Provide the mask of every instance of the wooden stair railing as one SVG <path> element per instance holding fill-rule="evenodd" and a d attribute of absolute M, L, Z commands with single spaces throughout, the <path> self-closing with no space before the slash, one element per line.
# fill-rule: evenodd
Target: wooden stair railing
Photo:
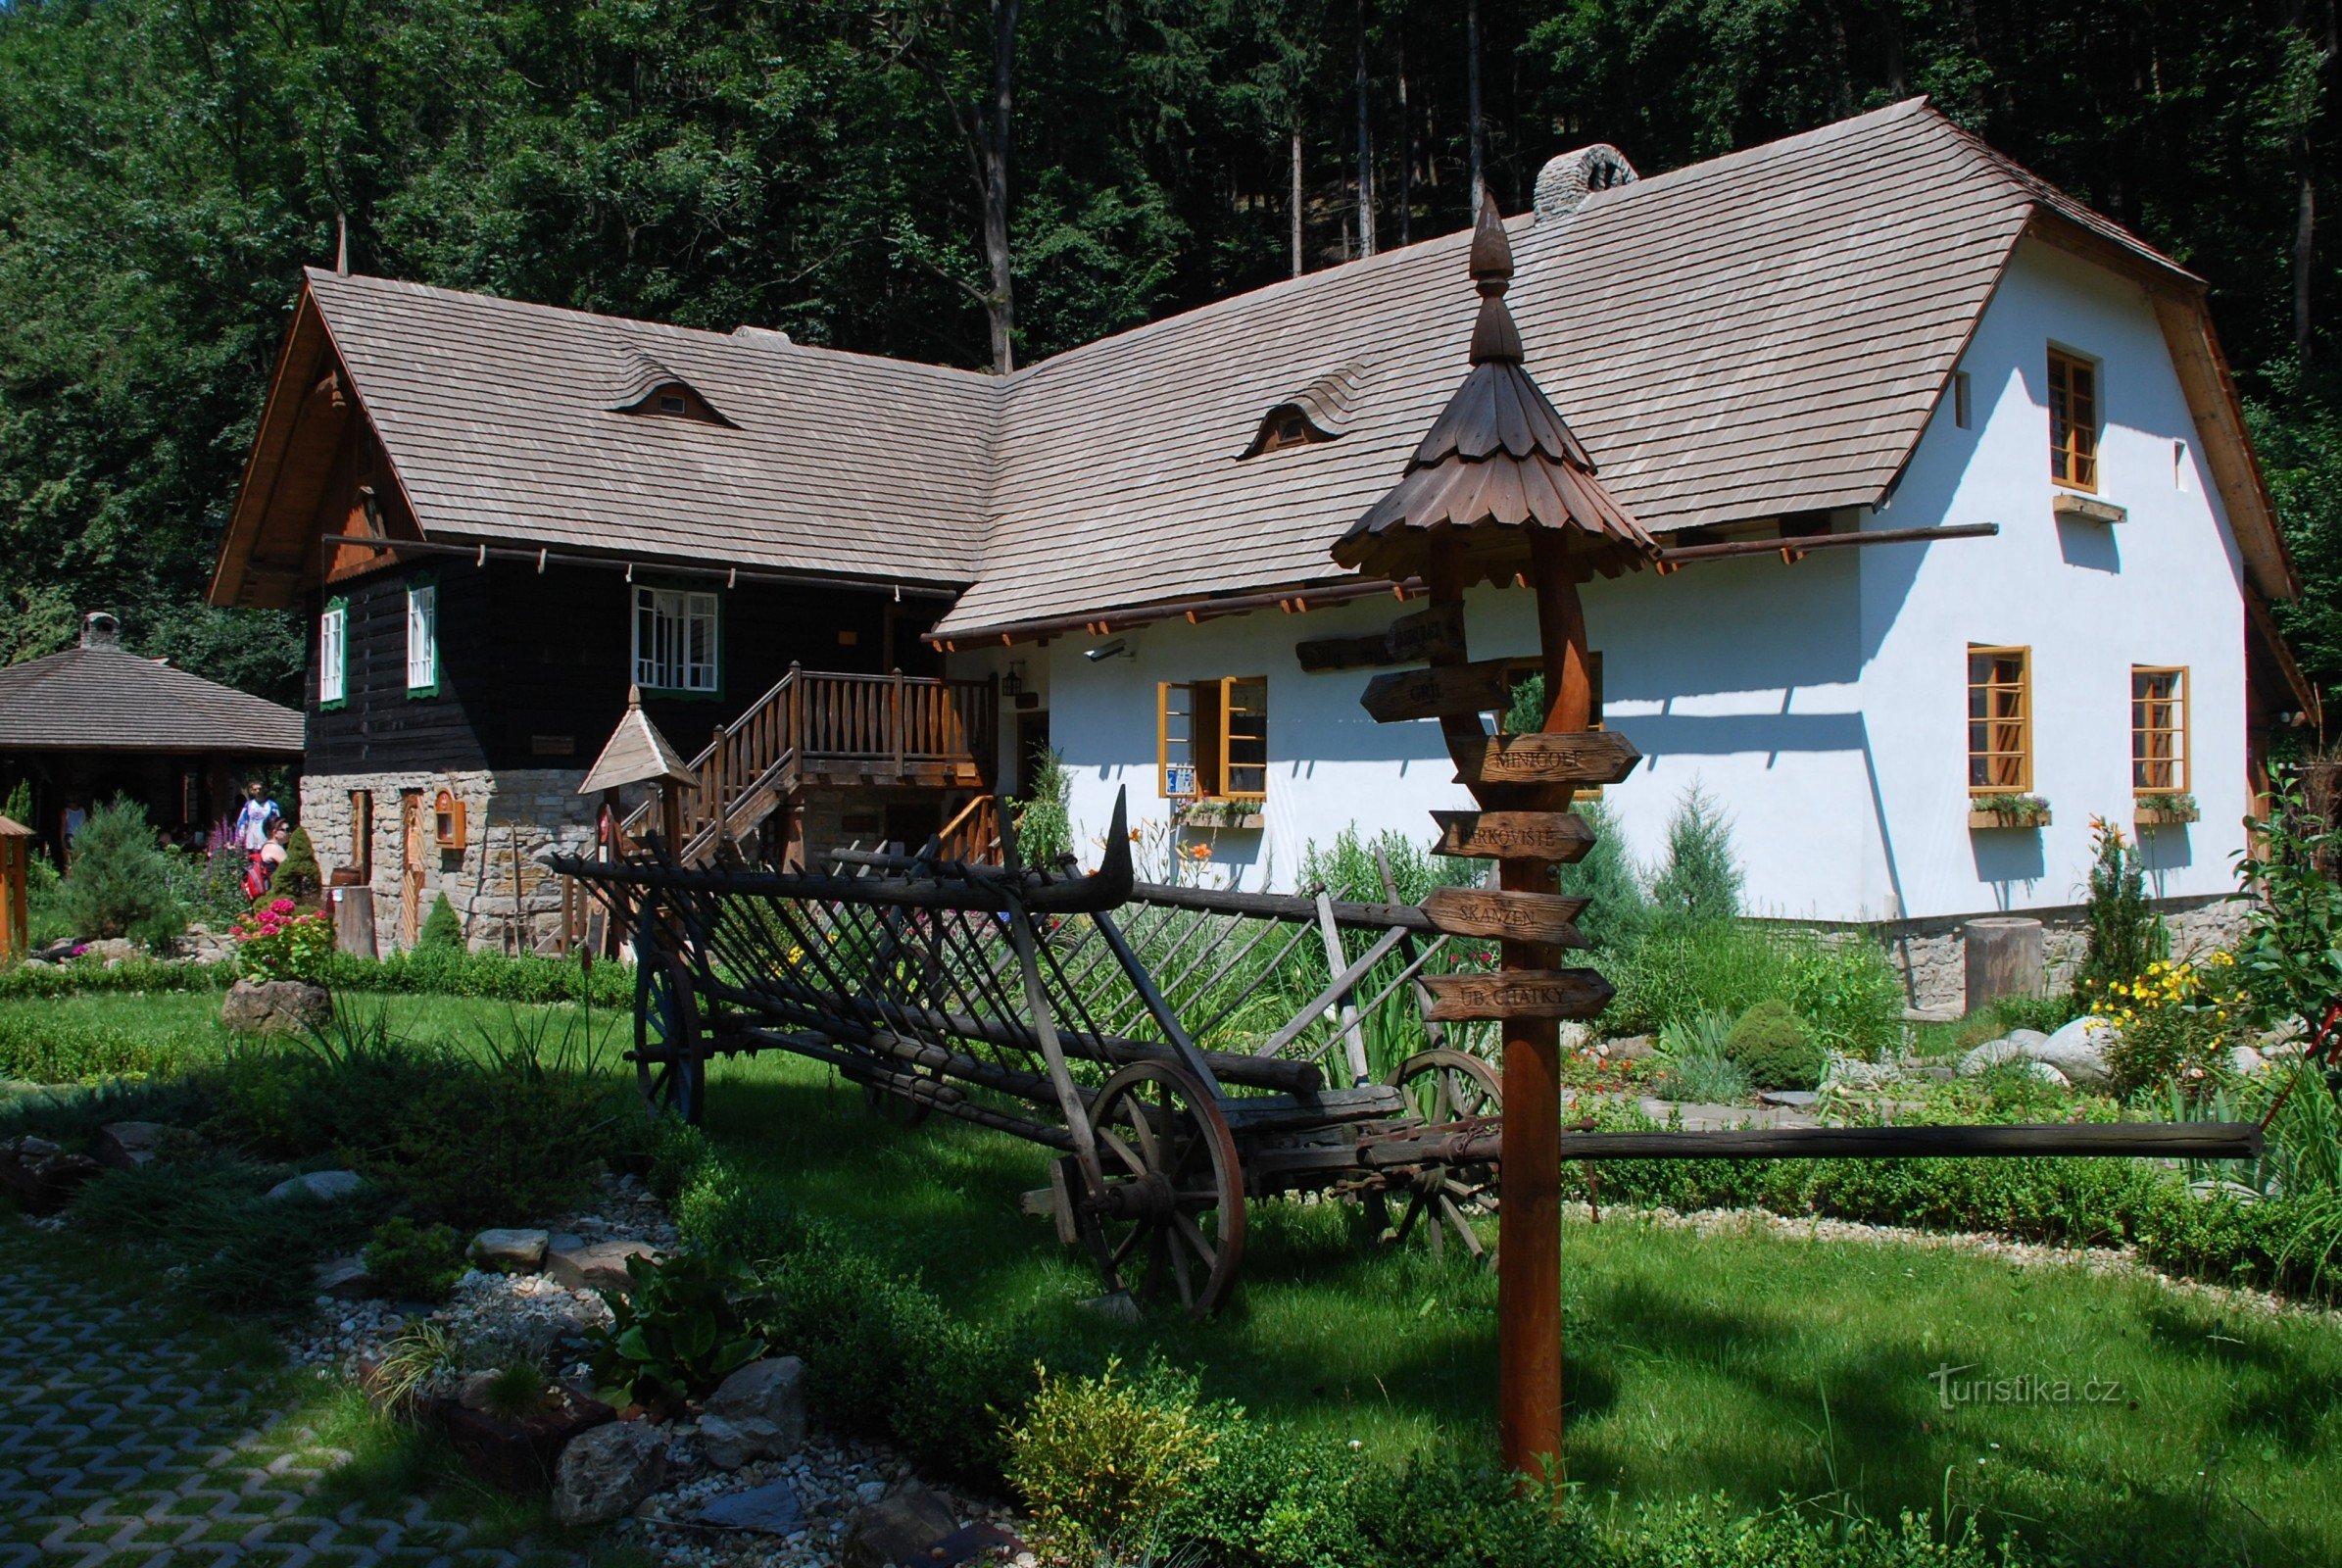
<path fill-rule="evenodd" d="M 900 780 L 915 776 L 984 774 L 975 748 L 997 732 L 997 693 L 992 682 L 812 671 L 796 665 L 733 723 L 717 727 L 708 745 L 689 761 L 696 782 L 683 787 L 681 858 L 686 864 L 704 864 L 726 839 L 736 840 L 755 830 L 795 794 L 807 775 Z M 648 801 L 624 818 L 624 831 L 638 838 L 651 826 Z"/>
<path fill-rule="evenodd" d="M 999 864 L 1001 859 L 1000 802 L 991 793 L 980 793 L 969 800 L 938 833 L 940 859 Z"/>

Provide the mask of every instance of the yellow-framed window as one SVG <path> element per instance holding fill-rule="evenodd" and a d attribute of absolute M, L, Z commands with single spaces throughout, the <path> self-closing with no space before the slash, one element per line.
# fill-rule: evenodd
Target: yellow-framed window
<path fill-rule="evenodd" d="M 2132 781 L 2135 795 L 2185 793 L 2191 788 L 2187 704 L 2187 669 L 2182 666 L 2133 666 L 2131 677 Z"/>
<path fill-rule="evenodd" d="M 2048 395 L 2051 440 L 2050 464 L 2053 481 L 2092 493 L 2098 489 L 2100 416 L 2098 366 L 2093 362 L 2054 348 L 2048 351 Z"/>
<path fill-rule="evenodd" d="M 1968 722 L 1969 785 L 1972 795 L 2026 792 L 2032 788 L 2032 725 L 2029 649 L 1972 645 L 1968 648 Z"/>
<path fill-rule="evenodd" d="M 1158 683 L 1158 789 L 1165 799 L 1176 801 L 1227 800 L 1256 801 L 1265 799 L 1268 768 L 1268 710 L 1266 676 L 1235 676 L 1208 680 Z"/>

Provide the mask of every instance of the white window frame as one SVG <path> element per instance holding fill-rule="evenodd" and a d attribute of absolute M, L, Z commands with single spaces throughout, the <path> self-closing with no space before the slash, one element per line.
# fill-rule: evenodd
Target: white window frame
<path fill-rule="evenodd" d="M 716 592 L 639 584 L 635 586 L 631 622 L 633 682 L 646 691 L 711 696 L 721 693 L 721 615 Z M 705 631 L 695 651 L 694 625 Z"/>
<path fill-rule="evenodd" d="M 411 695 L 435 693 L 439 683 L 439 668 L 436 636 L 436 582 L 411 583 L 407 590 L 407 689 Z"/>
<path fill-rule="evenodd" d="M 321 707 L 341 704 L 347 700 L 347 633 L 348 612 L 346 601 L 334 601 L 321 612 L 318 624 L 318 700 Z"/>

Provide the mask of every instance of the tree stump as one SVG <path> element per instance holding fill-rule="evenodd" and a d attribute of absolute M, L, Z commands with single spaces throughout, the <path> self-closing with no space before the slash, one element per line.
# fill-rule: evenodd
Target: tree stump
<path fill-rule="evenodd" d="M 371 959 L 378 956 L 375 929 L 373 897 L 370 887 L 333 887 L 327 893 L 332 911 L 338 951 Z"/>
<path fill-rule="evenodd" d="M 2036 996 L 2045 990 L 2044 932 L 2040 921 L 2029 917 L 1996 916 L 1970 920 L 1962 927 L 1965 953 L 1965 1007 L 1972 1011 L 2007 995 Z"/>

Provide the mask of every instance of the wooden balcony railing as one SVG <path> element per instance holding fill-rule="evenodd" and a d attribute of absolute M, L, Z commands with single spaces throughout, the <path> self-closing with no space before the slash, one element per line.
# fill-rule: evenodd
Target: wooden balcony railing
<path fill-rule="evenodd" d="M 812 671 L 796 666 L 734 722 L 717 728 L 709 744 L 690 762 L 697 781 L 682 790 L 683 858 L 702 861 L 721 840 L 749 833 L 805 784 L 867 783 L 965 787 L 986 783 L 997 733 L 998 698 L 995 682 Z M 640 836 L 650 821 L 648 802 L 622 824 L 630 836 Z"/>

